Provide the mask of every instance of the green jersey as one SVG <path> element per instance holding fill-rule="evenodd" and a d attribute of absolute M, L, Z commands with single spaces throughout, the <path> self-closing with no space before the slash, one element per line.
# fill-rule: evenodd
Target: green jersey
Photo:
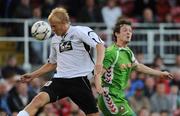
<path fill-rule="evenodd" d="M 127 47 L 125 48 L 119 48 L 114 44 L 112 45 L 106 49 L 105 56 L 103 63 L 103 65 L 106 70 L 106 71 L 102 78 L 102 84 L 103 88 L 105 88 L 104 94 L 99 96 L 98 99 L 98 101 L 99 107 L 105 116 L 133 116 L 135 115 L 131 108 L 130 108 L 126 99 L 125 100 L 125 96 L 124 91 L 127 86 L 129 77 L 131 72 L 132 72 L 135 67 L 134 63 L 138 63 L 137 62 L 132 51 Z"/>
<path fill-rule="evenodd" d="M 105 57 L 103 63 L 105 69 L 107 70 L 102 79 L 103 86 L 113 87 L 118 88 L 118 89 L 123 90 L 127 87 L 128 79 L 130 74 L 133 70 L 134 68 L 133 63 L 137 63 L 137 62 L 132 51 L 127 47 L 125 48 L 120 48 L 113 44 L 113 45 L 107 48 L 105 53 Z"/>

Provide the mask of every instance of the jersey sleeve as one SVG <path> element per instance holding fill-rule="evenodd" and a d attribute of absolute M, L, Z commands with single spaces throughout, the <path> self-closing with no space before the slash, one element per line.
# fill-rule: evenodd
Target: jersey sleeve
<path fill-rule="evenodd" d="M 139 65 L 139 63 L 135 57 L 134 53 L 131 51 L 132 55 L 132 66 L 133 66 L 132 68 L 134 71 L 137 65 L 138 63 Z"/>
<path fill-rule="evenodd" d="M 97 44 L 104 44 L 104 42 L 102 40 L 91 28 L 87 27 L 85 27 L 81 28 L 83 27 L 80 28 L 79 26 L 78 31 L 78 36 L 80 39 L 81 40 L 90 46 L 95 48 Z"/>
<path fill-rule="evenodd" d="M 57 63 L 57 53 L 55 47 L 53 43 L 51 43 L 50 51 L 49 60 L 48 58 L 48 63 L 54 64 Z"/>
<path fill-rule="evenodd" d="M 107 69 L 112 66 L 113 63 L 116 57 L 116 51 L 112 50 L 107 50 L 106 48 L 105 55 L 103 62 L 103 66 L 106 70 Z"/>

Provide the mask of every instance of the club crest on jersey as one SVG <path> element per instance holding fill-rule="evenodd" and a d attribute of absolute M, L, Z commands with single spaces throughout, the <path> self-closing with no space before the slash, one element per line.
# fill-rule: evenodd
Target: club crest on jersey
<path fill-rule="evenodd" d="M 125 106 L 124 105 L 120 105 L 119 108 L 119 112 L 122 116 L 126 116 L 129 111 L 125 109 Z"/>
<path fill-rule="evenodd" d="M 72 45 L 71 41 L 66 41 L 59 44 L 59 49 L 60 53 L 66 51 L 72 50 Z"/>

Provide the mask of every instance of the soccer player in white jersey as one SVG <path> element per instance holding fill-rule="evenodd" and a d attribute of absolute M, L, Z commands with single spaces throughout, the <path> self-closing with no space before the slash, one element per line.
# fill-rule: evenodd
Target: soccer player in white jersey
<path fill-rule="evenodd" d="M 44 64 L 41 68 L 31 73 L 26 74 L 21 77 L 21 82 L 27 82 L 42 75 L 55 69 L 57 71 L 52 80 L 45 84 L 41 91 L 23 110 L 18 113 L 18 116 L 34 116 L 39 108 L 43 107 L 45 104 L 55 102 L 55 101 L 67 96 L 71 98 L 84 112 L 88 116 L 98 116 L 99 114 L 98 110 L 90 85 L 89 81 L 86 76 L 91 73 L 94 68 L 94 74 L 97 75 L 102 72 L 102 64 L 104 56 L 104 43 L 93 30 L 88 27 L 78 26 L 71 26 L 70 23 L 68 14 L 64 8 L 59 8 L 53 9 L 48 18 L 49 24 L 50 22 L 51 27 L 55 34 L 52 38 L 51 46 L 51 50 L 48 63 Z M 87 45 L 96 48 L 97 55 L 96 60 L 95 67 L 85 46 Z"/>

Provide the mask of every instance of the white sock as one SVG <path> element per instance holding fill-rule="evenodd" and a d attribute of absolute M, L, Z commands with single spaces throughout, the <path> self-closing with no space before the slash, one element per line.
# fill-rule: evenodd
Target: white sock
<path fill-rule="evenodd" d="M 21 111 L 16 115 L 19 116 L 29 116 L 29 113 L 27 111 L 23 110 Z"/>

